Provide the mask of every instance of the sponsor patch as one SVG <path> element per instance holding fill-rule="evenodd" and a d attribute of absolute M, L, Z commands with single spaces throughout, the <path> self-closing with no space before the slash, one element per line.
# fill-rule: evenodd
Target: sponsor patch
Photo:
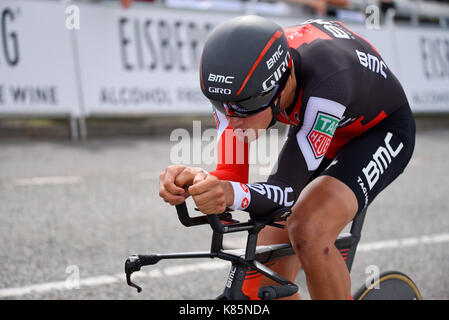
<path fill-rule="evenodd" d="M 338 102 L 318 97 L 312 97 L 309 98 L 306 107 L 302 126 L 297 135 L 297 141 L 306 162 L 309 171 L 313 171 L 317 169 L 330 145 L 332 138 L 345 111 L 346 107 Z"/>
<path fill-rule="evenodd" d="M 321 112 L 317 112 L 314 124 L 307 136 L 307 139 L 313 151 L 314 155 L 316 159 L 322 158 L 326 152 L 331 142 L 331 141 L 339 122 L 338 118 L 329 114 Z"/>

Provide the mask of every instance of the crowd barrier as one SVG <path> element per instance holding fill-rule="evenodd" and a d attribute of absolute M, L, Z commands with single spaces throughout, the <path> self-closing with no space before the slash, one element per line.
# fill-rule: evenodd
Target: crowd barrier
<path fill-rule="evenodd" d="M 203 44 L 212 28 L 221 22 L 239 14 L 234 12 L 204 11 L 168 8 L 155 5 L 138 6 L 125 10 L 117 5 L 107 5 L 99 3 L 80 3 L 28 0 L 0 0 L 0 116 L 44 116 L 80 118 L 103 116 L 173 115 L 211 112 L 211 107 L 200 91 L 199 82 L 199 61 Z M 344 22 L 347 26 L 371 42 L 381 53 L 386 64 L 398 77 L 402 83 L 415 113 L 430 113 L 449 112 L 449 30 L 441 28 L 404 26 L 387 23 L 376 27 L 367 20 L 367 24 Z M 274 20 L 283 26 L 297 25 L 311 17 L 273 17 Z"/>

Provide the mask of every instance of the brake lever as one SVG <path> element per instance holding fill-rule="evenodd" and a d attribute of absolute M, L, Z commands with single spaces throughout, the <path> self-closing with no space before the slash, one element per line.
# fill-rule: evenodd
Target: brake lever
<path fill-rule="evenodd" d="M 140 269 L 142 265 L 140 260 L 138 256 L 136 255 L 132 255 L 126 260 L 125 265 L 126 280 L 128 285 L 137 289 L 138 294 L 142 291 L 142 288 L 131 281 L 131 276 L 133 272 L 140 271 Z"/>
<path fill-rule="evenodd" d="M 138 293 L 140 293 L 142 290 L 142 288 L 131 281 L 131 273 L 127 273 L 126 276 L 127 284 L 132 287 L 136 288 Z"/>

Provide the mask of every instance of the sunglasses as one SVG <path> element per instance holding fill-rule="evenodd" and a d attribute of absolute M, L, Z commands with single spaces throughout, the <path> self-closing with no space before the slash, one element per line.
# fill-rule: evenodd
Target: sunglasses
<path fill-rule="evenodd" d="M 277 98 L 278 98 L 285 87 L 288 78 L 292 69 L 288 68 L 284 74 L 280 82 L 268 91 L 262 93 L 262 94 L 239 101 L 231 102 L 224 102 L 220 101 L 210 100 L 213 106 L 226 116 L 231 117 L 238 117 L 243 118 L 251 116 L 255 114 L 263 111 L 272 105 Z"/>

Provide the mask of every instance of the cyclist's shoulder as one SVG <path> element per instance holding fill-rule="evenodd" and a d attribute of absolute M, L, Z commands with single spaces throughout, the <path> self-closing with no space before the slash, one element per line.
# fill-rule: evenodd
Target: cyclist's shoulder
<path fill-rule="evenodd" d="M 314 46 L 324 41 L 319 41 L 321 40 L 355 40 L 355 34 L 339 21 L 327 21 L 320 19 L 312 19 L 314 20 L 309 20 L 297 25 L 284 28 L 285 34 L 290 47 L 298 49 L 304 45 L 314 44 Z M 340 41 L 333 41 L 334 43 L 338 43 Z"/>
<path fill-rule="evenodd" d="M 363 52 L 380 57 L 379 52 L 367 41 L 356 33 L 347 28 L 344 24 L 338 21 L 326 21 L 319 19 L 314 20 L 310 20 L 296 26 L 288 27 L 284 29 L 290 48 L 299 53 L 303 61 L 309 65 L 319 65 L 326 64 L 326 69 L 332 71 L 332 64 L 336 68 L 347 65 L 354 65 L 358 63 L 357 52 Z"/>

